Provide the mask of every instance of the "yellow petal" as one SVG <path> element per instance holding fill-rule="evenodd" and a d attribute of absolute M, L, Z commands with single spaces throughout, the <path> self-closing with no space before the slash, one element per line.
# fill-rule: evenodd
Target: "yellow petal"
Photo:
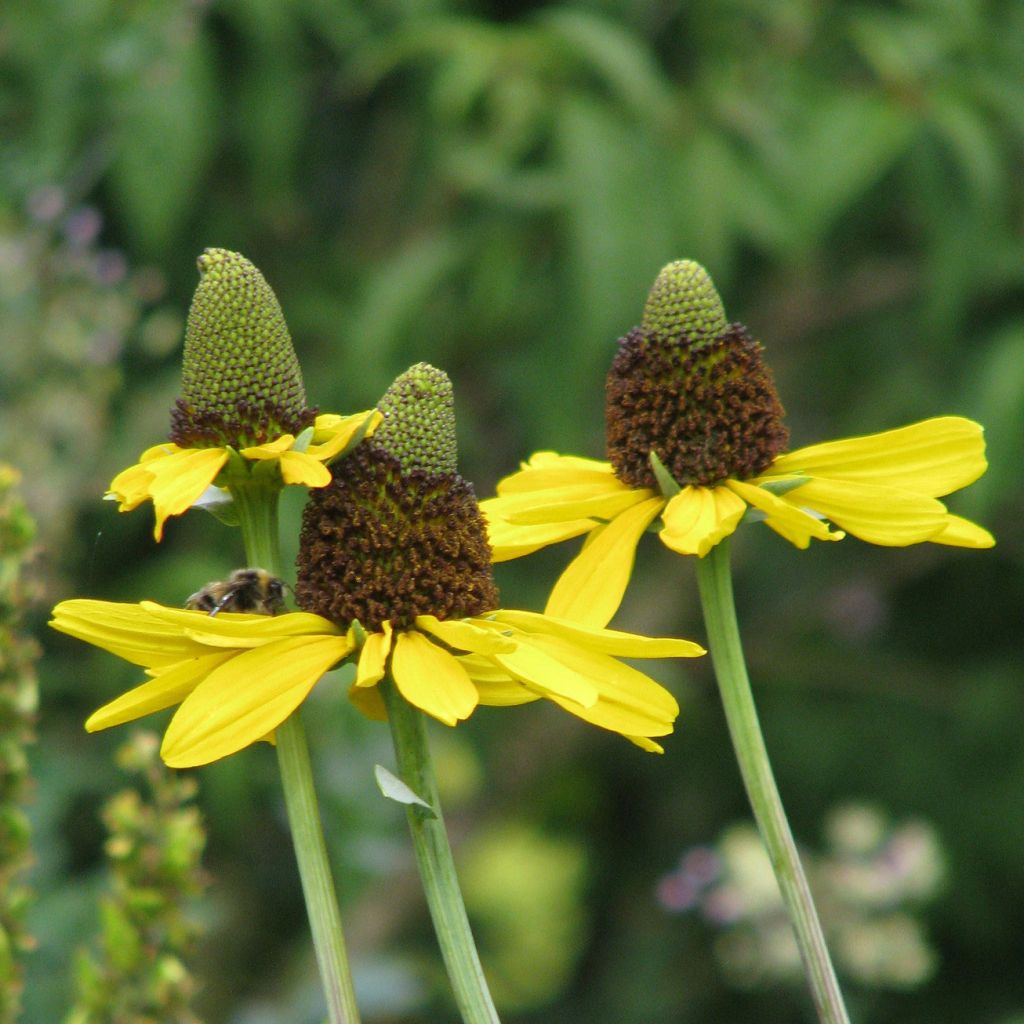
<path fill-rule="evenodd" d="M 186 449 L 146 463 L 146 469 L 154 476 L 149 486 L 156 517 L 154 536 L 157 541 L 161 540 L 164 523 L 168 517 L 180 514 L 187 510 L 213 482 L 229 457 L 225 448 Z"/>
<path fill-rule="evenodd" d="M 390 622 L 385 621 L 382 626 L 382 632 L 369 634 L 360 653 L 354 686 L 358 688 L 373 687 L 383 679 L 386 671 L 386 662 L 392 646 L 392 628 Z"/>
<path fill-rule="evenodd" d="M 208 654 L 172 665 L 159 671 L 156 677 L 132 689 L 100 708 L 87 719 L 85 725 L 86 731 L 93 732 L 128 722 L 179 703 L 192 692 L 198 683 L 215 668 L 233 656 L 233 651 Z"/>
<path fill-rule="evenodd" d="M 530 554 L 546 546 L 575 537 L 594 529 L 597 524 L 589 519 L 530 526 L 514 525 L 496 515 L 494 510 L 488 508 L 488 500 L 480 503 L 488 526 L 488 538 L 492 551 L 492 562 L 501 562 Z M 502 499 L 488 499 L 492 501 L 499 501 Z"/>
<path fill-rule="evenodd" d="M 625 510 L 654 496 L 654 492 L 644 488 L 626 488 L 612 477 L 595 486 L 564 486 L 543 491 L 493 499 L 492 508 L 513 525 L 533 525 L 589 519 L 610 520 Z"/>
<path fill-rule="evenodd" d="M 540 700 L 541 695 L 529 689 L 484 655 L 466 655 L 459 658 L 460 663 L 466 669 L 478 691 L 480 704 L 488 706 L 515 706 Z"/>
<path fill-rule="evenodd" d="M 570 456 L 564 456 L 550 451 L 534 453 L 521 470 L 502 479 L 497 486 L 497 493 L 502 496 L 548 489 L 572 484 L 627 487 L 615 478 L 610 463 Z"/>
<path fill-rule="evenodd" d="M 930 538 L 930 542 L 953 546 L 981 549 L 993 547 L 996 541 L 990 532 L 970 521 L 958 516 L 950 514 L 946 516 L 944 529 L 937 535 Z"/>
<path fill-rule="evenodd" d="M 594 529 L 582 551 L 565 570 L 550 594 L 545 611 L 547 615 L 599 628 L 605 626 L 619 608 L 634 565 L 636 547 L 640 538 L 665 505 L 664 498 L 648 498 L 623 512 L 610 522 Z"/>
<path fill-rule="evenodd" d="M 191 767 L 220 759 L 261 739 L 283 722 L 305 698 L 324 673 L 349 653 L 352 647 L 344 636 L 296 637 L 281 640 L 274 644 L 240 653 L 209 674 L 183 702 L 168 726 L 161 750 L 164 761 L 171 767 Z"/>
<path fill-rule="evenodd" d="M 150 497 L 150 485 L 154 476 L 142 465 L 135 465 L 119 473 L 111 482 L 106 496 L 116 499 L 119 503 L 118 510 L 122 512 L 130 511 L 137 507 Z"/>
<path fill-rule="evenodd" d="M 554 637 L 544 637 L 537 640 L 554 660 L 561 664 L 564 671 L 571 671 L 587 680 L 599 697 L 593 704 L 582 704 L 550 691 L 544 694 L 573 714 L 595 725 L 629 736 L 657 736 L 669 734 L 679 711 L 678 704 L 670 692 L 640 671 L 609 656 L 588 651 Z"/>
<path fill-rule="evenodd" d="M 60 632 L 73 636 L 110 652 L 134 664 L 151 668 L 169 665 L 210 652 L 188 637 L 175 624 L 162 622 L 141 605 L 81 599 L 60 602 L 54 609 L 50 626 Z"/>
<path fill-rule="evenodd" d="M 804 473 L 808 476 L 885 485 L 931 497 L 939 497 L 966 486 L 982 475 L 987 467 L 983 431 L 980 425 L 965 418 L 949 416 L 934 418 L 893 430 L 809 446 L 786 454 L 776 459 L 765 477 Z"/>
<path fill-rule="evenodd" d="M 282 454 L 279 460 L 279 465 L 282 478 L 285 484 L 292 485 L 302 485 L 312 488 L 326 487 L 331 481 L 332 477 L 329 469 L 315 457 L 308 453 L 289 451 Z"/>
<path fill-rule="evenodd" d="M 307 450 L 307 454 L 323 462 L 328 462 L 344 450 L 362 430 L 364 438 L 372 435 L 382 421 L 382 415 L 376 408 L 345 417 L 329 414 L 322 414 L 315 419 L 313 442 Z"/>
<path fill-rule="evenodd" d="M 704 556 L 718 542 L 733 533 L 746 510 L 746 503 L 724 485 L 712 488 L 687 486 L 669 500 L 663 514 L 664 526 L 658 536 L 666 546 L 680 554 Z"/>
<path fill-rule="evenodd" d="M 341 635 L 341 630 L 335 624 L 317 614 L 306 612 L 289 612 L 275 616 L 251 613 L 221 612 L 214 616 L 201 611 L 168 607 L 144 600 L 140 606 L 157 621 L 175 628 L 185 636 L 207 646 L 244 648 L 261 646 L 282 638 L 302 636 Z"/>
<path fill-rule="evenodd" d="M 598 694 L 591 681 L 551 655 L 551 648 L 554 638 L 542 636 L 526 636 L 517 634 L 518 643 L 515 652 L 491 655 L 493 661 L 536 692 L 545 697 L 553 698 L 557 696 L 569 699 L 582 706 L 592 706 L 598 700 Z"/>
<path fill-rule="evenodd" d="M 859 482 L 816 478 L 785 494 L 781 499 L 798 507 L 806 506 L 819 512 L 851 534 L 867 542 L 887 546 L 904 546 L 930 540 L 943 531 L 948 515 L 942 503 L 931 497 L 894 488 Z"/>
<path fill-rule="evenodd" d="M 800 549 L 806 549 L 812 539 L 839 541 L 845 536 L 840 532 L 832 532 L 827 523 L 765 489 L 746 482 L 731 480 L 726 485 L 749 504 L 765 513 L 767 524 Z"/>
<path fill-rule="evenodd" d="M 425 636 L 416 632 L 402 632 L 397 635 L 392 661 L 392 672 L 397 689 L 407 701 L 446 724 L 453 725 L 470 715 L 478 703 L 478 694 L 466 671 L 456 658 L 429 641 Z"/>
<path fill-rule="evenodd" d="M 415 618 L 416 627 L 420 630 L 435 636 L 449 646 L 458 650 L 484 654 L 514 650 L 515 642 L 491 629 L 486 625 L 476 625 L 474 621 L 466 620 L 456 620 L 442 621 L 431 615 L 420 615 Z"/>
<path fill-rule="evenodd" d="M 632 736 L 626 735 L 625 738 L 647 752 L 663 754 L 665 749 L 659 744 L 645 737 L 639 736 Z"/>
<path fill-rule="evenodd" d="M 374 686 L 360 687 L 354 684 L 349 688 L 348 695 L 349 699 L 355 708 L 369 719 L 376 721 L 387 721 L 388 716 L 385 703 L 378 687 Z"/>
<path fill-rule="evenodd" d="M 239 449 L 239 454 L 252 461 L 274 460 L 279 458 L 282 454 L 290 449 L 295 442 L 295 436 L 291 434 L 283 434 L 271 441 L 258 445 Z"/>
<path fill-rule="evenodd" d="M 670 638 L 656 638 L 620 631 L 591 627 L 541 614 L 518 610 L 499 610 L 493 617 L 498 624 L 506 623 L 529 633 L 541 633 L 560 637 L 590 651 L 620 657 L 646 658 L 697 657 L 707 653 L 702 646 L 689 640 Z"/>

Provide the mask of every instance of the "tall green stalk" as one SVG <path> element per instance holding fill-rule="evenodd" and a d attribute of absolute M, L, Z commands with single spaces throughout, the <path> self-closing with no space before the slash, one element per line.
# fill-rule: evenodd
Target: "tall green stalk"
<path fill-rule="evenodd" d="M 424 715 L 401 696 L 391 680 L 384 680 L 381 685 L 386 704 L 400 776 L 407 786 L 431 808 L 408 804 L 407 813 L 414 848 L 428 905 L 459 1010 L 465 1024 L 499 1024 L 499 1019 L 491 998 L 476 949 L 458 882 L 451 850 L 441 811 L 437 784 L 425 732 Z"/>
<path fill-rule="evenodd" d="M 276 747 L 285 803 L 330 1024 L 358 1024 L 359 1017 L 343 935 L 339 906 L 327 855 L 304 727 L 298 709 L 276 729 Z M 246 555 L 250 565 L 261 567 L 278 576 L 281 571 L 278 525 L 278 493 L 276 488 L 252 484 L 232 487 L 232 492 L 239 518 Z"/>
<path fill-rule="evenodd" d="M 815 1007 L 821 1024 L 848 1024 L 849 1020 L 811 894 L 776 785 L 760 727 L 744 659 L 734 602 L 729 560 L 729 541 L 720 541 L 705 557 L 698 559 L 698 581 L 711 655 L 732 740 L 746 790 L 796 937 Z"/>

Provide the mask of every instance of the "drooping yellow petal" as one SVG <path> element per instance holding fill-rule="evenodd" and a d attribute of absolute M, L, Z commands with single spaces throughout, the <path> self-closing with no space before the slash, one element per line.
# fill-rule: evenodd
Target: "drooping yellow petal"
<path fill-rule="evenodd" d="M 540 633 L 560 637 L 592 652 L 621 657 L 645 658 L 696 657 L 707 653 L 702 646 L 689 640 L 673 638 L 656 638 L 603 628 L 590 627 L 547 615 L 518 610 L 500 610 L 492 617 L 499 626 L 504 623 L 528 633 Z"/>
<path fill-rule="evenodd" d="M 950 514 L 946 516 L 944 529 L 938 534 L 930 538 L 930 542 L 947 545 L 978 549 L 991 548 L 995 543 L 995 539 L 990 532 L 970 521 L 958 516 Z"/>
<path fill-rule="evenodd" d="M 163 622 L 142 605 L 82 599 L 62 601 L 54 609 L 50 627 L 108 651 L 134 664 L 150 668 L 166 666 L 211 652 L 186 636 L 182 630 L 172 623 Z"/>
<path fill-rule="evenodd" d="M 819 512 L 848 532 L 867 542 L 887 546 L 904 546 L 930 540 L 943 531 L 948 514 L 942 503 L 925 495 L 862 482 L 815 478 L 782 496 L 782 500 L 799 507 L 806 506 Z"/>
<path fill-rule="evenodd" d="M 341 635 L 339 626 L 316 614 L 307 612 L 289 612 L 275 616 L 251 613 L 222 612 L 214 616 L 200 611 L 165 606 L 144 600 L 139 606 L 154 619 L 177 630 L 186 637 L 207 646 L 244 648 L 262 646 L 282 638 L 304 636 Z"/>
<path fill-rule="evenodd" d="M 640 538 L 664 506 L 664 499 L 655 497 L 644 500 L 623 512 L 610 522 L 594 529 L 582 551 L 564 571 L 550 594 L 545 611 L 547 615 L 598 628 L 603 628 L 619 608 L 632 572 L 636 548 Z"/>
<path fill-rule="evenodd" d="M 496 563 L 527 555 L 549 545 L 573 538 L 594 529 L 597 524 L 592 520 L 586 519 L 542 525 L 514 525 L 496 515 L 493 510 L 488 511 L 488 500 L 479 503 L 488 525 L 488 538 L 492 551 L 492 561 Z"/>
<path fill-rule="evenodd" d="M 841 532 L 831 532 L 828 524 L 764 488 L 746 482 L 731 480 L 726 485 L 749 504 L 765 513 L 767 524 L 800 549 L 806 549 L 812 539 L 839 541 L 845 535 Z"/>
<path fill-rule="evenodd" d="M 137 464 L 122 471 L 112 480 L 107 493 L 104 497 L 116 499 L 119 503 L 118 510 L 122 512 L 131 511 L 150 498 L 150 487 L 153 477 L 143 464 Z"/>
<path fill-rule="evenodd" d="M 591 723 L 627 736 L 661 736 L 670 733 L 679 710 L 678 704 L 672 694 L 643 673 L 609 656 L 588 651 L 552 636 L 537 638 L 537 643 L 566 671 L 570 671 L 587 680 L 598 696 L 594 703 L 585 705 L 549 690 L 545 695 L 573 714 Z"/>
<path fill-rule="evenodd" d="M 486 656 L 474 655 L 460 656 L 459 661 L 467 671 L 478 691 L 480 704 L 488 706 L 515 706 L 540 700 L 542 695 L 527 688 L 523 683 L 509 675 L 507 671 Z"/>
<path fill-rule="evenodd" d="M 484 625 L 476 625 L 475 621 L 461 620 L 452 620 L 442 621 L 431 615 L 421 615 L 416 617 L 415 622 L 417 629 L 435 636 L 449 646 L 458 650 L 472 652 L 485 655 L 515 649 L 515 642 Z"/>
<path fill-rule="evenodd" d="M 490 507 L 496 510 L 512 525 L 540 525 L 556 522 L 570 522 L 582 519 L 611 520 L 626 510 L 654 496 L 654 491 L 642 488 L 626 488 L 612 477 L 610 487 L 608 479 L 595 486 L 568 486 L 495 499 Z"/>
<path fill-rule="evenodd" d="M 983 431 L 980 425 L 965 418 L 948 416 L 934 418 L 893 430 L 810 446 L 779 456 L 764 477 L 804 473 L 812 477 L 885 485 L 931 497 L 939 497 L 966 486 L 982 475 L 987 467 Z"/>
<path fill-rule="evenodd" d="M 392 646 L 392 626 L 388 620 L 382 624 L 382 632 L 372 633 L 367 637 L 360 653 L 354 687 L 362 689 L 376 686 L 385 675 L 387 658 Z"/>
<path fill-rule="evenodd" d="M 349 700 L 357 710 L 368 718 L 375 721 L 388 721 L 387 709 L 379 689 L 376 685 L 360 687 L 354 683 L 349 689 L 348 694 Z"/>
<path fill-rule="evenodd" d="M 87 731 L 93 732 L 128 722 L 179 703 L 193 691 L 197 684 L 214 669 L 235 655 L 233 651 L 208 654 L 172 665 L 159 671 L 156 677 L 135 687 L 97 710 L 86 720 L 85 727 Z"/>
<path fill-rule="evenodd" d="M 664 754 L 664 748 L 659 744 L 643 736 L 632 736 L 624 734 L 626 739 L 647 752 Z"/>
<path fill-rule="evenodd" d="M 726 486 L 708 487 L 686 486 L 669 500 L 663 514 L 664 527 L 659 534 L 661 541 L 672 550 L 682 554 L 704 556 L 717 543 L 734 532 L 747 507 L 745 502 Z"/>
<path fill-rule="evenodd" d="M 524 465 L 522 469 L 502 479 L 497 486 L 497 493 L 503 496 L 548 489 L 571 485 L 613 486 L 612 482 L 620 488 L 627 487 L 616 479 L 610 463 L 578 457 L 560 455 L 554 452 L 544 451 L 535 453 Z"/>
<path fill-rule="evenodd" d="M 153 501 L 156 520 L 154 536 L 157 541 L 161 540 L 164 523 L 168 517 L 185 512 L 213 482 L 228 459 L 228 454 L 225 448 L 209 448 L 205 449 L 184 449 L 162 458 L 154 459 L 146 463 L 146 470 L 152 474 L 149 490 Z"/>
<path fill-rule="evenodd" d="M 538 635 L 528 636 L 520 634 L 516 637 L 519 641 L 514 652 L 491 655 L 492 660 L 512 675 L 543 696 L 553 698 L 557 696 L 569 699 L 583 706 L 591 706 L 598 700 L 598 694 L 591 680 L 577 672 L 550 653 L 550 647 L 555 638 Z"/>
<path fill-rule="evenodd" d="M 305 698 L 324 673 L 351 652 L 351 645 L 345 636 L 293 637 L 239 654 L 212 672 L 184 700 L 168 726 L 161 749 L 162 758 L 171 767 L 191 767 L 220 759 L 261 739 L 283 722 Z"/>
<path fill-rule="evenodd" d="M 279 465 L 282 479 L 286 485 L 301 485 L 313 488 L 326 487 L 331 481 L 332 477 L 329 469 L 319 460 L 307 452 L 286 451 L 280 456 Z"/>
<path fill-rule="evenodd" d="M 424 636 L 416 632 L 402 632 L 397 634 L 392 661 L 392 674 L 398 690 L 407 701 L 446 724 L 453 725 L 470 715 L 478 703 L 478 694 L 466 671 L 455 657 L 432 643 Z"/>

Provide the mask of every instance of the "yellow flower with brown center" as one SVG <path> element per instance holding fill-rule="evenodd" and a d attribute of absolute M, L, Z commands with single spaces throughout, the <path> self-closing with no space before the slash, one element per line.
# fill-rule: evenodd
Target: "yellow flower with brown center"
<path fill-rule="evenodd" d="M 654 525 L 663 544 L 681 554 L 703 556 L 745 521 L 760 520 L 800 549 L 813 539 L 839 541 L 847 532 L 875 545 L 901 546 L 924 542 L 978 548 L 995 544 L 989 531 L 952 513 L 938 499 L 975 481 L 986 469 L 982 427 L 962 417 L 938 417 L 893 430 L 786 451 L 789 436 L 771 375 L 762 358 L 762 349 L 741 324 L 727 322 L 722 303 L 706 270 L 690 260 L 665 266 L 648 297 L 641 324 L 621 340 L 607 380 L 606 429 L 608 462 L 539 451 L 498 485 L 496 497 L 482 502 L 495 561 L 514 558 L 566 539 L 586 534 L 587 544 L 558 581 L 547 606 L 548 613 L 602 626 L 621 603 L 641 536 Z"/>
<path fill-rule="evenodd" d="M 172 411 L 169 441 L 148 448 L 136 463 L 113 479 L 106 497 L 119 502 L 119 511 L 130 511 L 147 500 L 153 501 L 156 518 L 154 536 L 159 542 L 167 517 L 181 514 L 201 500 L 211 486 L 243 486 L 253 477 L 274 486 L 297 484 L 321 488 L 331 480 L 326 464 L 343 454 L 374 429 L 380 416 L 373 410 L 344 417 L 307 408 L 301 373 L 280 305 L 258 268 L 238 253 L 209 248 L 197 259 L 201 278 L 190 309 L 186 331 L 181 394 Z"/>
<path fill-rule="evenodd" d="M 689 657 L 704 653 L 698 645 L 685 640 L 657 639 L 582 625 L 571 620 L 499 608 L 484 523 L 471 485 L 457 474 L 452 387 L 445 373 L 420 363 L 397 380 L 379 405 L 384 420 L 374 437 L 335 468 L 332 485 L 311 493 L 304 516 L 295 591 L 299 605 L 347 629 L 357 622 L 366 635 L 350 696 L 360 709 L 375 718 L 384 715 L 376 685 L 389 673 L 406 701 L 449 725 L 468 717 L 479 704 L 506 706 L 547 698 L 584 720 L 627 736 L 647 749 L 660 750 L 649 738 L 668 734 L 679 709 L 673 696 L 643 673 L 618 661 L 618 657 Z"/>
<path fill-rule="evenodd" d="M 468 717 L 478 705 L 510 706 L 546 698 L 588 722 L 623 735 L 647 750 L 662 750 L 652 738 L 670 734 L 679 708 L 669 691 L 618 658 L 694 657 L 705 651 L 688 640 L 650 638 L 523 611 L 499 609 L 483 519 L 471 487 L 456 471 L 453 402 L 450 381 L 441 371 L 420 363 L 397 380 L 381 401 L 382 427 L 345 459 L 334 464 L 331 484 L 311 492 L 303 523 L 295 593 L 303 611 L 271 616 L 221 612 L 217 616 L 145 602 L 136 605 L 86 600 L 60 602 L 50 625 L 143 667 L 151 678 L 99 709 L 85 723 L 89 731 L 107 728 L 177 705 L 160 749 L 165 762 L 177 768 L 205 764 L 266 738 L 301 704 L 325 672 L 353 657 L 357 662 L 351 700 L 372 718 L 384 715 L 377 685 L 388 675 L 406 700 L 449 726 Z"/>

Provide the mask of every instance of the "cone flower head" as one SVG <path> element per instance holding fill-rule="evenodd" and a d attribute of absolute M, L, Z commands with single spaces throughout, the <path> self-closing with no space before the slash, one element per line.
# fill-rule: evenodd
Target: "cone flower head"
<path fill-rule="evenodd" d="M 498 496 L 482 503 L 496 562 L 514 558 L 575 536 L 588 535 L 588 542 L 553 589 L 546 613 L 600 625 L 609 621 L 625 594 L 640 536 L 653 528 L 666 546 L 680 554 L 703 556 L 745 521 L 761 521 L 800 549 L 813 539 L 838 541 L 848 533 L 870 543 L 896 547 L 925 542 L 984 549 L 995 542 L 987 530 L 949 512 L 939 498 L 974 482 L 985 470 L 983 428 L 969 420 L 948 415 L 880 433 L 789 450 L 782 409 L 761 347 L 741 324 L 728 322 L 711 278 L 700 265 L 686 259 L 666 265 L 651 288 L 640 324 L 620 340 L 606 383 L 607 462 L 540 451 L 498 484 Z"/>

